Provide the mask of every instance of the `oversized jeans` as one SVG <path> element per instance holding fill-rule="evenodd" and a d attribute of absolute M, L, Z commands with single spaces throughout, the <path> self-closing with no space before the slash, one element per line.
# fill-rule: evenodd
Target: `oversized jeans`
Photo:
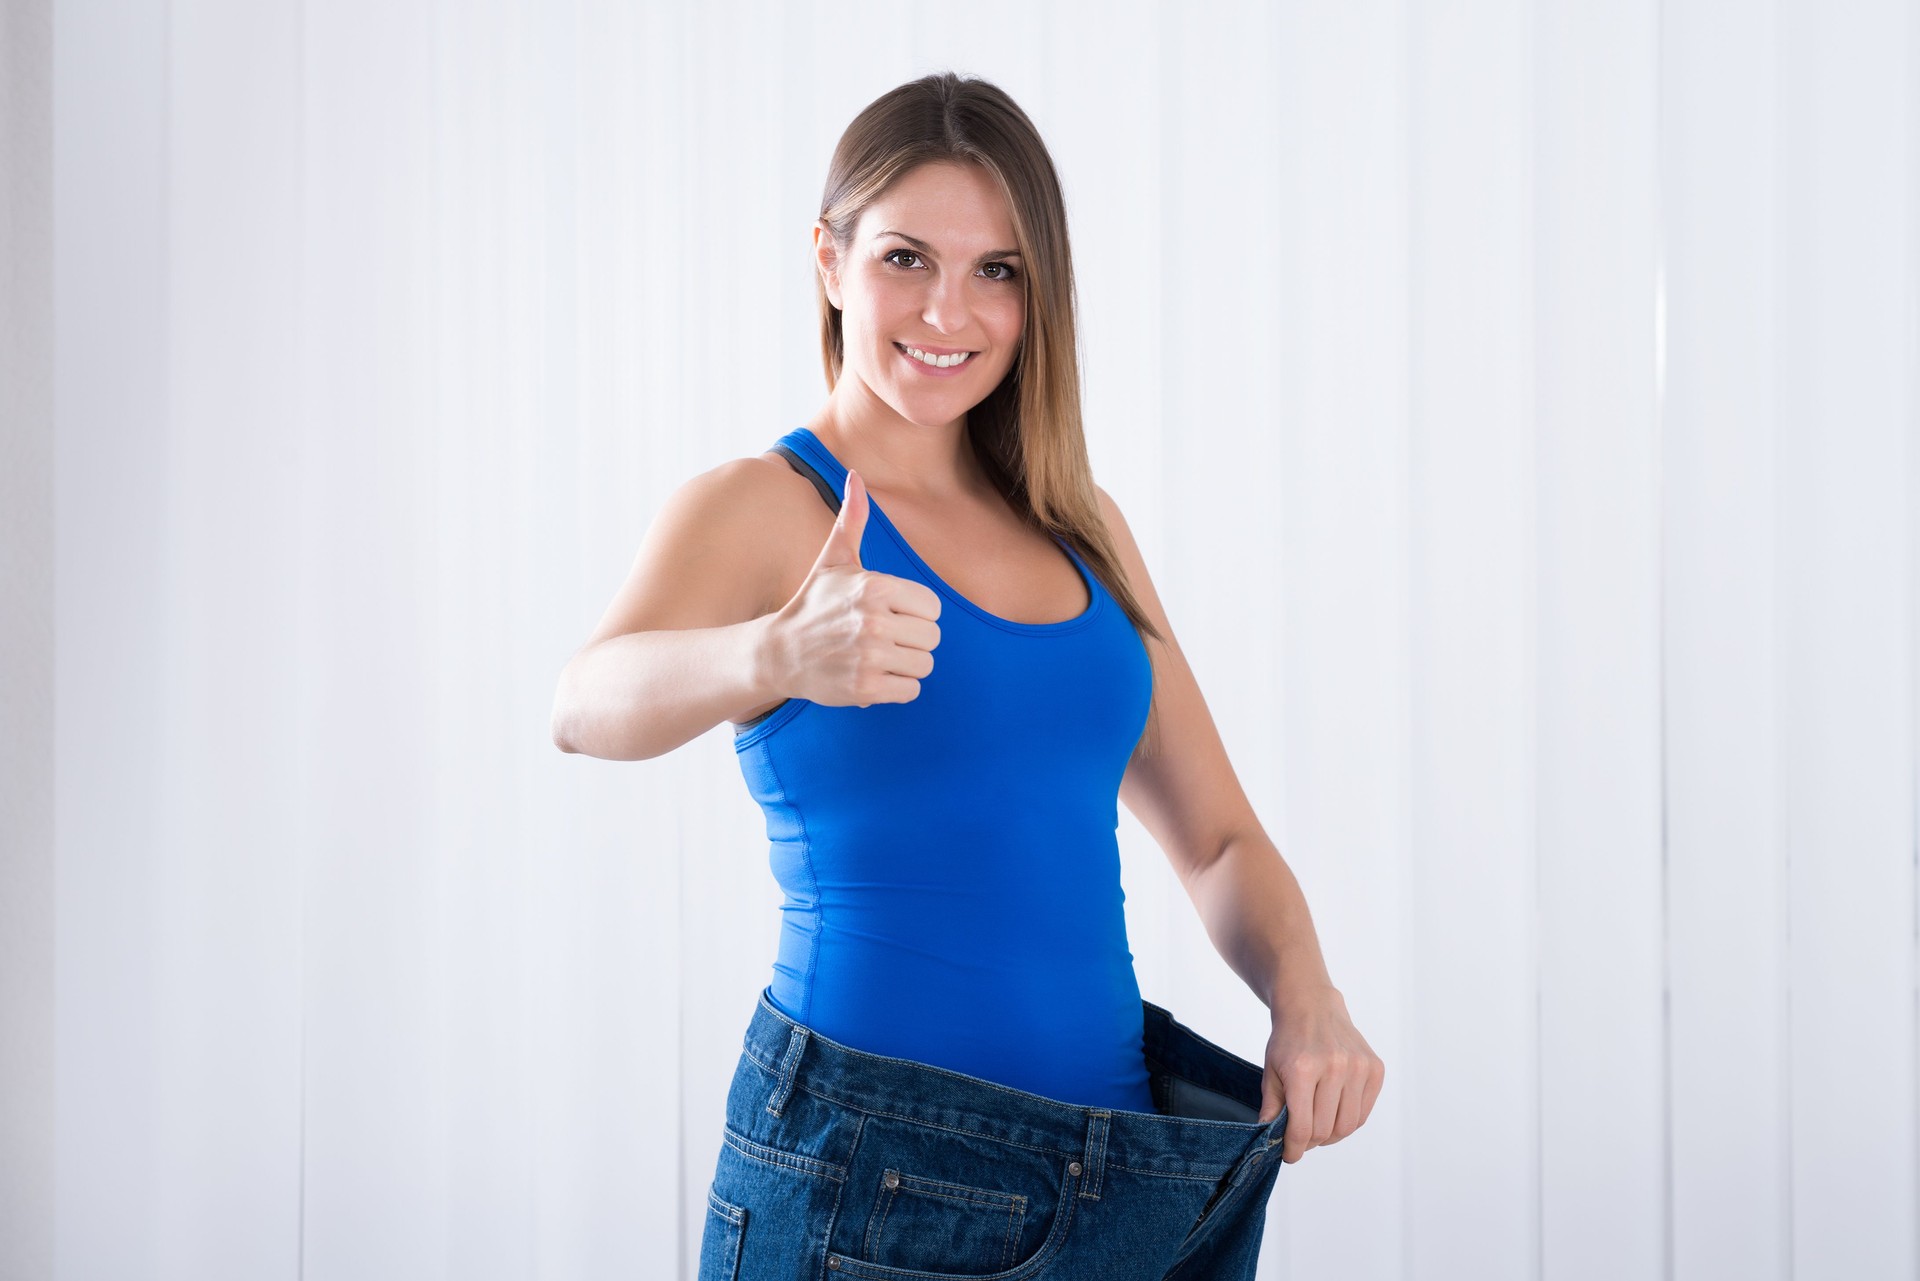
<path fill-rule="evenodd" d="M 729 1091 L 723 1141 L 708 1196 L 698 1278 L 707 1281 L 1252 1281 L 1270 1193 L 1276 1183 L 1288 1111 L 1258 1125 L 1262 1070 L 1199 1036 L 1158 1005 L 1142 1000 L 1143 1039 L 1155 1113 L 1077 1106 L 932 1065 L 859 1051 L 826 1038 L 780 1013 L 762 990 Z"/>

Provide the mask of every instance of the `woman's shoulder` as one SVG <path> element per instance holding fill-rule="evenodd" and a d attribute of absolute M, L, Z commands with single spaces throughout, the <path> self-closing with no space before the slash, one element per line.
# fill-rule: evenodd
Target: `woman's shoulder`
<path fill-rule="evenodd" d="M 811 486 L 774 453 L 730 459 L 689 477 L 667 494 L 650 520 L 625 580 L 587 643 L 638 630 L 714 627 L 745 621 L 779 609 L 798 590 L 834 520 Z"/>
<path fill-rule="evenodd" d="M 818 509 L 830 525 L 835 513 L 824 504 L 816 486 L 781 454 L 771 449 L 728 459 L 686 480 L 676 498 L 717 514 L 724 512 L 748 527 L 765 528 L 770 521 L 785 523 L 798 516 L 804 525 L 813 523 L 804 519 Z"/>
<path fill-rule="evenodd" d="M 815 482 L 780 453 L 771 450 L 727 460 L 686 482 L 699 490 L 697 501 L 745 516 L 749 525 L 763 529 L 800 525 L 801 530 L 830 526 L 837 513 L 825 503 Z"/>
<path fill-rule="evenodd" d="M 809 498 L 815 507 L 821 504 L 816 490 L 780 453 L 770 450 L 723 461 L 685 480 L 668 502 L 694 508 L 708 518 L 739 522 L 746 527 L 764 527 L 767 517 L 803 511 Z"/>
<path fill-rule="evenodd" d="M 784 456 L 770 449 L 724 461 L 685 482 L 680 502 L 693 511 L 692 524 L 707 527 L 720 546 L 712 549 L 741 571 L 765 582 L 768 593 L 766 611 L 780 607 L 797 590 L 832 527 L 836 514 L 825 502 L 812 480 L 795 469 Z"/>

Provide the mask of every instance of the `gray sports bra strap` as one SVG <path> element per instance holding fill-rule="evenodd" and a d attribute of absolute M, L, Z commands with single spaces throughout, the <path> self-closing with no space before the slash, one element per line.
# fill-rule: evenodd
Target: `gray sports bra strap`
<path fill-rule="evenodd" d="M 777 444 L 772 447 L 774 452 L 781 454 L 795 470 L 810 480 L 837 516 L 841 505 L 839 496 L 832 485 L 810 464 L 793 450 L 784 445 Z"/>

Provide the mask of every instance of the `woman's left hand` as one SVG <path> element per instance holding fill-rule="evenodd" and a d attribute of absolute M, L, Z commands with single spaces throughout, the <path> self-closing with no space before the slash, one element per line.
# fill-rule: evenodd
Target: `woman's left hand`
<path fill-rule="evenodd" d="M 1383 1082 L 1384 1064 L 1350 1021 L 1342 994 L 1330 986 L 1277 999 L 1272 1008 L 1273 1029 L 1266 1050 L 1259 1123 L 1275 1118 L 1284 1104 L 1290 1111 L 1281 1152 L 1284 1162 L 1295 1163 L 1311 1148 L 1340 1141 L 1359 1128 L 1368 1119 Z"/>

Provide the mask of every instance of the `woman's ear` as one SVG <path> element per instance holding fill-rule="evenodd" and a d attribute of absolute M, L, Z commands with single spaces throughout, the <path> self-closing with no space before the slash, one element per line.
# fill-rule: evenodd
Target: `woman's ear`
<path fill-rule="evenodd" d="M 816 220 L 813 230 L 816 265 L 829 301 L 836 310 L 844 310 L 839 291 L 838 268 L 838 253 L 830 230 L 823 221 Z"/>

